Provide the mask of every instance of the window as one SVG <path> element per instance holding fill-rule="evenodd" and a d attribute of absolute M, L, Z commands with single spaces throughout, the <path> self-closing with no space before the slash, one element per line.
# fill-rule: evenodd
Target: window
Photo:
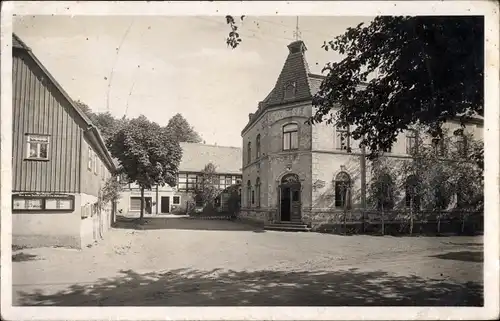
<path fill-rule="evenodd" d="M 260 150 L 261 147 L 260 142 L 260 136 L 261 138 L 260 134 L 258 134 L 256 140 L 256 157 L 257 159 L 260 158 L 261 151 Z"/>
<path fill-rule="evenodd" d="M 27 135 L 27 159 L 34 160 L 48 160 L 49 135 Z"/>
<path fill-rule="evenodd" d="M 251 189 L 251 183 L 249 179 L 247 182 L 247 206 L 250 207 L 251 205 L 252 192 Z"/>
<path fill-rule="evenodd" d="M 377 186 L 376 190 L 377 196 L 377 210 L 389 210 L 394 207 L 393 188 L 394 188 L 393 183 L 392 177 L 388 174 L 382 174 L 376 182 Z"/>
<path fill-rule="evenodd" d="M 179 173 L 177 183 L 177 189 L 180 191 L 185 191 L 190 192 L 195 191 L 197 187 L 200 187 L 201 183 L 201 178 L 200 180 L 197 174 Z"/>
<path fill-rule="evenodd" d="M 288 124 L 283 127 L 283 150 L 293 150 L 298 149 L 298 125 L 296 124 Z"/>
<path fill-rule="evenodd" d="M 236 184 L 238 177 L 233 175 L 219 175 L 219 189 L 223 190 L 231 186 L 232 185 Z"/>
<path fill-rule="evenodd" d="M 348 126 L 337 126 L 336 129 L 336 146 L 338 150 L 342 150 L 349 151 L 350 147 L 350 143 L 349 128 Z"/>
<path fill-rule="evenodd" d="M 412 208 L 417 211 L 420 207 L 420 197 L 418 191 L 418 180 L 416 176 L 415 175 L 411 175 L 406 179 L 405 186 L 405 206 L 408 208 Z"/>
<path fill-rule="evenodd" d="M 290 99 L 295 97 L 296 91 L 296 83 L 294 82 L 289 84 L 288 83 L 285 87 L 284 92 L 284 99 Z"/>
<path fill-rule="evenodd" d="M 247 164 L 250 164 L 251 162 L 251 142 L 248 142 L 247 147 Z"/>
<path fill-rule="evenodd" d="M 442 138 L 433 138 L 432 140 L 432 144 L 437 157 L 443 157 L 445 154 L 445 149 L 446 151 L 444 139 Z"/>
<path fill-rule="evenodd" d="M 256 180 L 255 191 L 256 191 L 257 207 L 260 207 L 260 203 L 261 193 L 260 189 L 261 185 L 260 178 L 257 178 Z"/>
<path fill-rule="evenodd" d="M 130 200 L 130 211 L 140 211 L 141 209 L 141 198 L 139 197 L 131 197 Z"/>
<path fill-rule="evenodd" d="M 406 154 L 410 155 L 414 154 L 416 146 L 416 131 L 412 130 L 409 130 L 406 134 Z"/>
<path fill-rule="evenodd" d="M 335 207 L 342 208 L 346 207 L 350 207 L 351 199 L 350 193 L 351 181 L 350 176 L 345 172 L 341 172 L 336 176 L 334 186 L 335 184 Z"/>
<path fill-rule="evenodd" d="M 180 196 L 173 196 L 173 205 L 179 205 L 180 203 Z"/>
<path fill-rule="evenodd" d="M 92 171 L 93 165 L 93 160 L 94 160 L 92 148 L 90 146 L 88 149 L 88 170 L 91 171 Z"/>

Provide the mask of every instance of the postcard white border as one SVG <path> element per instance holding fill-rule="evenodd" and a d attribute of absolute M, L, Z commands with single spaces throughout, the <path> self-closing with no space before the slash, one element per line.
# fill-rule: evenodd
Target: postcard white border
<path fill-rule="evenodd" d="M 106 319 L 137 320 L 167 319 L 180 320 L 235 320 L 240 319 L 291 320 L 309 320 L 320 319 L 343 320 L 366 319 L 379 320 L 392 319 L 396 320 L 477 319 L 495 318 L 499 313 L 499 187 L 499 51 L 499 6 L 493 1 L 321 1 L 267 2 L 259 1 L 227 2 L 202 2 L 188 1 L 164 3 L 156 2 L 114 2 L 26 1 L 12 2 L 2 2 L 1 23 L 1 57 L 1 158 L 1 259 L 2 317 L 9 320 L 99 320 Z M 318 308 L 300 307 L 168 307 L 122 307 L 118 308 L 98 307 L 65 308 L 53 307 L 12 307 L 11 260 L 11 208 L 10 204 L 12 179 L 11 175 L 12 129 L 11 93 L 12 87 L 11 76 L 12 66 L 11 51 L 12 17 L 14 13 L 18 15 L 130 15 L 219 15 L 234 14 L 256 15 L 353 16 L 397 15 L 485 15 L 485 49 L 485 125 L 484 129 L 485 157 L 485 259 L 484 270 L 485 306 L 480 308 L 378 307 L 322 307 Z"/>

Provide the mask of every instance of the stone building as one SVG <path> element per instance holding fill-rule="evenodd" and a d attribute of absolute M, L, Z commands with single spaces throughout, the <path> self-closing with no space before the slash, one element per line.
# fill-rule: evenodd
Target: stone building
<path fill-rule="evenodd" d="M 306 46 L 301 40 L 288 44 L 288 55 L 274 87 L 264 100 L 259 103 L 257 111 L 249 115 L 249 121 L 242 131 L 243 149 L 242 211 L 240 216 L 245 219 L 262 223 L 283 222 L 293 222 L 307 224 L 314 228 L 326 222 L 331 222 L 348 206 L 353 214 L 360 213 L 366 208 L 366 186 L 370 179 L 370 164 L 366 163 L 358 142 L 346 135 L 350 128 L 341 128 L 326 124 L 308 125 L 304 122 L 313 115 L 312 98 L 319 89 L 324 76 L 310 73 L 305 56 Z M 415 141 L 412 132 L 402 133 L 387 156 L 402 159 L 410 157 L 407 151 Z M 482 138 L 482 119 L 467 126 L 467 130 Z M 448 126 L 459 126 L 455 123 Z M 346 186 L 350 187 L 346 193 Z"/>

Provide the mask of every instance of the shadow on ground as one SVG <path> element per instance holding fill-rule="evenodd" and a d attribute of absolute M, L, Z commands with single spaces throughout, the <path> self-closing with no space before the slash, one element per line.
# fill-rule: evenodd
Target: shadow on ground
<path fill-rule="evenodd" d="M 102 279 L 91 285 L 73 285 L 63 291 L 53 294 L 44 294 L 40 291 L 29 293 L 19 291 L 13 294 L 15 305 L 90 306 L 255 306 L 444 306 L 483 306 L 482 285 L 470 282 L 462 284 L 441 280 L 430 280 L 412 276 L 393 276 L 383 271 L 362 272 L 355 269 L 332 272 L 302 272 L 268 271 L 242 272 L 217 269 L 210 271 L 201 271 L 189 269 L 179 269 L 161 273 L 139 274 L 130 270 L 122 270 L 119 276 L 109 279 Z"/>
<path fill-rule="evenodd" d="M 453 260 L 467 262 L 473 262 L 482 263 L 484 259 L 484 255 L 483 252 L 475 251 L 457 251 L 453 252 L 450 252 L 442 254 L 431 256 L 440 259 Z"/>
<path fill-rule="evenodd" d="M 20 252 L 21 253 L 12 254 L 12 262 L 23 262 L 37 260 L 43 260 L 37 256 L 37 255 Z"/>
<path fill-rule="evenodd" d="M 227 220 L 215 220 L 193 219 L 182 217 L 176 218 L 154 217 L 144 218 L 142 225 L 138 218 L 129 218 L 122 216 L 117 216 L 116 222 L 113 225 L 114 228 L 123 229 L 148 230 L 163 229 L 195 230 L 231 231 L 249 231 L 260 232 L 264 229 L 239 222 Z"/>

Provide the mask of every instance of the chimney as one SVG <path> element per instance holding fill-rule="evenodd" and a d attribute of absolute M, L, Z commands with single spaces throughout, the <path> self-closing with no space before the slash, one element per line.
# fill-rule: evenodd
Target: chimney
<path fill-rule="evenodd" d="M 249 121 L 251 121 L 254 115 L 254 113 L 249 113 Z"/>
<path fill-rule="evenodd" d="M 302 40 L 298 40 L 293 42 L 288 45 L 289 52 L 290 54 L 297 53 L 304 53 L 307 49 L 304 42 Z"/>

